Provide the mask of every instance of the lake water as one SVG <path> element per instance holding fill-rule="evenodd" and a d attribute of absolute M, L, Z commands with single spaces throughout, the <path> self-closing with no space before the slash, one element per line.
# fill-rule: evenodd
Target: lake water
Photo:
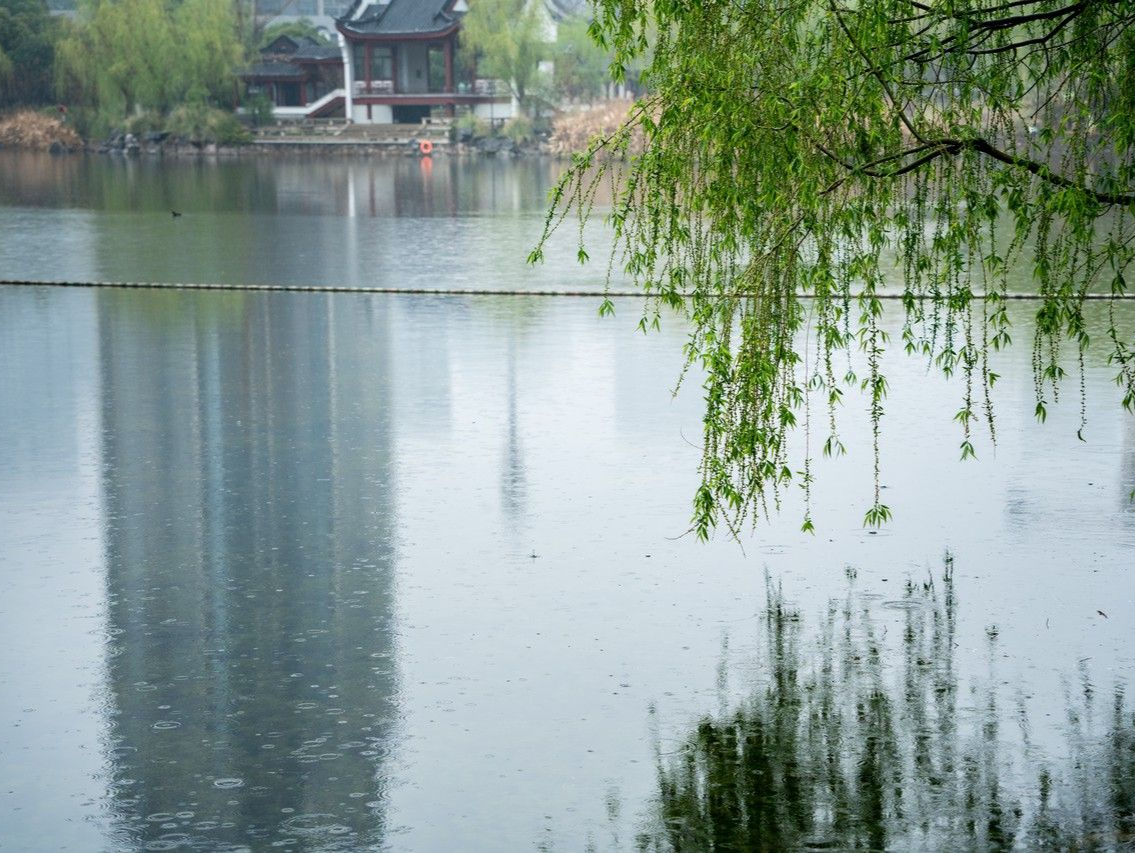
<path fill-rule="evenodd" d="M 597 316 L 598 299 L 4 288 L 0 289 L 0 842 L 2 850 L 566 850 L 751 848 L 760 830 L 771 850 L 857 843 L 901 849 L 1034 848 L 1051 823 L 1098 849 L 1123 849 L 1135 825 L 1135 726 L 1128 691 L 1135 671 L 1135 418 L 1121 410 L 1111 368 L 1097 354 L 1086 361 L 1088 428 L 1081 443 L 1075 383 L 1041 426 L 1033 422 L 1028 304 L 1013 305 L 1017 344 L 1000 363 L 998 445 L 978 442 L 979 461 L 960 463 L 954 413 L 963 390 L 899 354 L 887 357 L 892 389 L 884 424 L 883 479 L 895 520 L 876 535 L 860 526 L 871 496 L 867 401 L 850 397 L 841 429 L 850 457 L 816 461 L 815 536 L 801 534 L 799 496 L 741 543 L 685 537 L 697 473 L 700 402 L 696 376 L 672 399 L 685 331 L 676 318 L 648 337 L 635 332 L 638 302 L 620 299 L 614 319 Z M 522 262 L 539 233 L 554 163 L 438 160 L 427 173 L 416 159 L 171 162 L 0 155 L 0 278 L 602 290 L 601 270 L 575 267 L 570 234 L 535 271 Z M 737 761 L 735 734 L 752 747 Z"/>
<path fill-rule="evenodd" d="M 519 290 L 523 289 L 601 287 L 602 269 L 577 267 L 572 241 L 557 241 L 544 266 L 532 268 L 524 262 L 546 214 L 547 192 L 560 167 L 544 159 L 462 161 L 451 158 L 314 159 L 169 160 L 110 157 L 47 157 L 0 151 L 0 267 L 4 279 L 130 281 Z"/>

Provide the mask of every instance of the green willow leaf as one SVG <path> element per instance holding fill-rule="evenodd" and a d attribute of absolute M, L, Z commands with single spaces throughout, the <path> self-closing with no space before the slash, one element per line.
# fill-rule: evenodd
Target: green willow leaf
<path fill-rule="evenodd" d="M 701 366 L 705 376 L 701 482 L 694 504 L 694 530 L 704 539 L 718 523 L 734 532 L 779 507 L 787 469 L 801 469 L 790 435 L 810 420 L 794 416 L 813 394 L 829 416 L 823 455 L 837 456 L 836 415 L 843 393 L 858 388 L 871 416 L 874 496 L 864 521 L 872 527 L 890 519 L 879 498 L 881 428 L 888 387 L 881 367 L 892 322 L 887 305 L 903 312 L 899 346 L 959 387 L 963 458 L 974 456 L 971 429 L 985 427 L 994 441 L 991 355 L 1011 345 L 1007 300 L 1026 293 L 1038 301 L 1032 353 L 1037 418 L 1043 421 L 1075 363 L 1081 380 L 1089 333 L 1082 309 L 1087 297 L 1123 298 L 1135 240 L 1135 0 L 1097 0 L 1061 5 L 1044 0 L 952 0 L 946 4 L 898 0 L 738 0 L 690 3 L 671 0 L 595 0 L 592 30 L 624 69 L 639 63 L 646 91 L 618 131 L 593 143 L 565 174 L 556 191 L 541 245 L 571 206 L 584 218 L 603 192 L 616 237 L 611 257 L 648 295 L 645 317 L 670 307 L 689 318 L 688 367 Z M 1110 312 L 1105 336 L 1126 406 L 1135 406 L 1135 335 Z"/>

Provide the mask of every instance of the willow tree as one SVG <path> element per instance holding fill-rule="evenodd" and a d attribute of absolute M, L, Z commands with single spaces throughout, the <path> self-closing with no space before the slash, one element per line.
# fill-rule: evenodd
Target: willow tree
<path fill-rule="evenodd" d="M 244 59 L 244 51 L 240 40 L 236 11 L 231 0 L 183 0 L 172 14 L 174 31 L 178 35 L 179 47 L 173 69 L 173 84 L 179 100 L 220 105 L 232 105 L 235 100 L 234 82 L 235 72 Z"/>
<path fill-rule="evenodd" d="M 643 78 L 652 93 L 638 103 L 621 129 L 581 154 L 555 190 L 545 238 L 573 207 L 586 216 L 600 182 L 613 175 L 615 256 L 652 298 L 642 323 L 656 322 L 662 305 L 687 312 L 692 321 L 688 356 L 705 369 L 704 453 L 694 512 L 694 529 L 704 538 L 718 522 L 736 527 L 767 512 L 793 478 L 810 490 L 813 460 L 806 458 L 794 478 L 786 441 L 816 393 L 827 403 L 825 454 L 841 453 L 834 412 L 849 384 L 866 392 L 874 428 L 875 490 L 864 522 L 877 526 L 891 516 L 878 491 L 879 426 L 888 385 L 879 365 L 887 337 L 880 323 L 885 295 L 899 296 L 905 312 L 901 343 L 965 382 L 958 419 L 963 458 L 974 454 L 970 430 L 992 420 L 990 352 L 1010 344 L 1008 271 L 1031 264 L 1030 294 L 1037 299 L 1034 350 L 1037 417 L 1043 419 L 1055 389 L 1089 345 L 1083 310 L 1088 298 L 1120 299 L 1126 294 L 1135 208 L 1135 1 L 1112 0 L 596 0 L 592 34 L 614 54 L 614 77 L 650 50 L 653 57 Z M 1128 409 L 1135 407 L 1135 342 L 1121 332 L 1112 311 L 1107 344 Z M 834 356 L 857 346 L 867 354 L 857 376 L 843 373 Z"/>
<path fill-rule="evenodd" d="M 68 36 L 58 45 L 56 75 L 59 94 L 74 101 L 94 105 L 113 125 L 137 111 L 148 110 L 163 113 L 182 103 L 232 103 L 234 72 L 244 59 L 233 3 L 223 0 L 80 0 L 78 19 Z"/>
<path fill-rule="evenodd" d="M 0 85 L 7 84 L 12 77 L 13 64 L 4 52 L 2 46 L 0 46 Z"/>
<path fill-rule="evenodd" d="M 576 99 L 592 103 L 597 96 L 603 93 L 608 81 L 607 69 L 608 57 L 589 36 L 588 22 L 582 16 L 571 16 L 558 23 L 554 51 L 553 85 L 556 94 L 565 100 Z"/>
<path fill-rule="evenodd" d="M 546 16 L 539 3 L 528 0 L 476 0 L 462 20 L 461 43 L 463 61 L 475 67 L 479 77 L 498 78 L 504 81 L 524 114 L 531 112 L 530 95 L 539 80 L 539 62 L 547 50 Z"/>
<path fill-rule="evenodd" d="M 111 116 L 120 120 L 137 109 L 167 110 L 173 99 L 170 70 L 178 42 L 172 27 L 166 3 L 162 0 L 88 0 L 80 4 L 78 21 L 70 35 L 59 43 L 56 73 L 61 94 L 79 102 L 90 101 Z"/>
<path fill-rule="evenodd" d="M 16 104 L 40 104 L 51 101 L 51 69 L 54 51 L 54 44 L 58 37 L 59 22 L 51 16 L 45 0 L 0 0 L 0 108 Z"/>

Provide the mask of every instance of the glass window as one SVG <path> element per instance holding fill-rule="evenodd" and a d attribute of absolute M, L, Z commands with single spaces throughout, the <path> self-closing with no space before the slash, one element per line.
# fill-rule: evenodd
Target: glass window
<path fill-rule="evenodd" d="M 389 80 L 393 79 L 393 60 L 392 49 L 389 47 L 374 47 L 372 57 L 372 63 L 371 80 Z"/>
<path fill-rule="evenodd" d="M 430 92 L 440 92 L 445 90 L 446 80 L 445 66 L 446 68 L 444 45 L 430 45 L 428 55 L 428 87 Z"/>

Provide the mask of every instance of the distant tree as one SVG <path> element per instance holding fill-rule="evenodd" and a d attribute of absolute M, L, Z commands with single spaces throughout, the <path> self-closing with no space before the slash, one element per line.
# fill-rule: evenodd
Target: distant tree
<path fill-rule="evenodd" d="M 0 86 L 5 86 L 10 81 L 12 76 L 13 66 L 11 61 L 4 52 L 2 47 L 0 47 Z"/>
<path fill-rule="evenodd" d="M 45 0 L 0 0 L 0 105 L 48 103 L 52 97 L 51 69 L 54 61 L 54 45 L 59 29 L 56 21 L 50 16 Z"/>
<path fill-rule="evenodd" d="M 187 0 L 173 7 L 162 0 L 87 0 L 80 5 L 80 18 L 72 33 L 60 42 L 56 76 L 58 88 L 72 101 L 92 105 L 109 121 L 119 120 L 141 109 L 164 113 L 184 102 L 228 103 L 235 71 L 244 59 L 233 5 L 227 0 Z"/>
<path fill-rule="evenodd" d="M 243 63 L 244 53 L 238 35 L 234 6 L 230 0 L 184 0 L 173 14 L 174 30 L 180 41 L 177 52 L 178 60 L 172 70 L 172 93 L 178 101 L 231 105 L 235 70 Z"/>
<path fill-rule="evenodd" d="M 591 100 L 603 93 L 609 80 L 608 69 L 610 57 L 591 37 L 587 20 L 581 17 L 573 16 L 562 21 L 558 27 L 554 58 L 554 90 L 563 99 Z"/>
<path fill-rule="evenodd" d="M 92 105 L 109 118 L 121 119 L 137 109 L 167 110 L 171 102 L 169 72 L 176 46 L 169 16 L 162 0 L 90 0 L 81 4 L 79 21 L 71 33 L 60 42 L 57 78 L 61 93 L 72 102 Z"/>
<path fill-rule="evenodd" d="M 530 95 L 538 79 L 538 63 L 549 50 L 545 40 L 545 14 L 538 0 L 475 0 L 462 21 L 461 44 L 466 62 L 474 62 L 479 76 L 504 80 L 526 114 L 531 110 Z"/>
<path fill-rule="evenodd" d="M 281 21 L 268 25 L 259 39 L 258 48 L 262 49 L 283 35 L 294 38 L 309 38 L 321 45 L 331 45 L 332 41 L 308 18 L 302 18 L 292 21 Z"/>

